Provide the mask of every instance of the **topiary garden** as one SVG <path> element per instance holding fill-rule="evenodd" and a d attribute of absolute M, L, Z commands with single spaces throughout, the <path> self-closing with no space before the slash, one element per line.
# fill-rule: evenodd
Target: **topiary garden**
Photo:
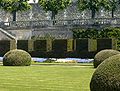
<path fill-rule="evenodd" d="M 23 50 L 17 49 L 13 50 L 11 50 L 6 53 L 3 58 L 3 65 L 6 66 L 30 66 L 31 64 L 31 58 L 30 54 Z"/>
<path fill-rule="evenodd" d="M 106 59 L 112 56 L 120 53 L 119 51 L 111 49 L 104 49 L 106 50 L 102 50 L 95 55 L 93 63 L 95 69 L 96 68 L 97 68 L 99 64 L 100 64 Z"/>
<path fill-rule="evenodd" d="M 98 66 L 93 75 L 90 83 L 90 90 L 93 91 L 120 91 L 120 54 L 116 54 L 118 55 L 115 55 L 111 57 L 108 58 Z"/>

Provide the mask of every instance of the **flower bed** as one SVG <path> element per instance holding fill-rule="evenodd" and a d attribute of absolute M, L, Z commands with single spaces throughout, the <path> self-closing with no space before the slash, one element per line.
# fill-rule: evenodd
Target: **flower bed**
<path fill-rule="evenodd" d="M 54 60 L 52 61 L 59 63 L 59 62 L 68 63 L 88 63 L 93 62 L 93 59 L 88 59 L 74 58 L 59 58 L 61 59 L 57 58 L 59 59 L 54 58 L 50 58 L 50 60 Z M 32 58 L 33 61 L 38 62 L 43 62 L 47 60 L 47 58 Z"/>

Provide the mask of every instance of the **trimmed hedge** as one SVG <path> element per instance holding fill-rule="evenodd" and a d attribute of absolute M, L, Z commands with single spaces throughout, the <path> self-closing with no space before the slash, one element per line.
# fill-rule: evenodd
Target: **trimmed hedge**
<path fill-rule="evenodd" d="M 79 39 L 54 39 L 56 40 L 51 39 L 35 40 L 18 40 L 17 43 L 17 49 L 21 49 L 26 51 L 30 53 L 30 54 L 34 56 L 41 57 L 42 54 L 42 57 L 50 56 L 51 57 L 79 57 L 83 56 L 83 58 L 85 57 L 89 58 L 89 52 L 92 56 L 93 58 L 94 53 L 98 52 L 97 51 L 105 48 L 116 49 L 115 44 L 116 46 L 116 41 L 112 41 L 115 39 L 108 39 L 110 40 L 110 44 L 106 39 L 101 40 L 103 39 L 94 39 L 83 38 Z M 14 49 L 16 49 L 16 45 L 14 40 L 3 40 L 1 41 L 0 42 L 0 51 L 1 49 L 0 55 L 2 56 L 8 51 Z M 98 40 L 103 41 L 101 42 L 97 42 Z M 105 40 L 105 43 L 104 41 Z M 98 47 L 100 48 L 97 48 Z"/>
<path fill-rule="evenodd" d="M 67 50 L 68 52 L 73 51 L 74 46 L 73 45 L 73 39 L 67 39 Z"/>
<path fill-rule="evenodd" d="M 15 40 L 10 40 L 10 50 L 17 49 L 17 45 Z"/>
<path fill-rule="evenodd" d="M 100 32 L 98 29 L 90 28 L 84 29 L 86 28 L 79 28 L 71 30 L 73 31 L 73 37 L 74 39 L 79 38 L 88 38 L 92 39 L 101 38 L 100 35 L 99 31 Z"/>
<path fill-rule="evenodd" d="M 97 51 L 97 40 L 95 39 L 81 38 L 82 39 L 78 39 L 74 40 L 74 50 L 76 50 L 78 52 L 90 52 Z"/>
<path fill-rule="evenodd" d="M 34 41 L 32 40 L 28 40 L 28 50 L 29 52 L 34 51 Z"/>
<path fill-rule="evenodd" d="M 0 50 L 1 52 L 0 53 L 2 57 L 6 52 L 10 50 L 10 41 L 8 40 L 0 40 Z"/>
<path fill-rule="evenodd" d="M 106 49 L 104 50 L 103 50 L 99 52 L 95 55 L 93 65 L 94 63 L 94 68 L 97 68 L 99 64 L 100 64 L 106 59 L 112 56 L 120 53 L 119 51 L 110 49 Z"/>
<path fill-rule="evenodd" d="M 8 52 L 9 50 L 16 49 L 16 41 L 14 40 L 0 40 L 0 49 L 1 53 L 0 51 L 0 56 L 2 56 L 7 52 Z"/>
<path fill-rule="evenodd" d="M 88 42 L 88 51 L 91 52 L 97 51 L 97 40 L 95 39 L 89 39 Z"/>
<path fill-rule="evenodd" d="M 97 39 L 97 51 L 99 51 L 105 49 L 117 49 L 117 43 L 116 39 L 111 39 L 107 38 L 109 39 L 105 38 L 107 39 Z"/>
<path fill-rule="evenodd" d="M 18 40 L 17 43 L 17 49 L 21 49 L 27 51 L 28 51 L 28 40 Z"/>
<path fill-rule="evenodd" d="M 115 55 L 111 57 L 108 58 L 98 66 L 93 75 L 91 79 L 90 86 L 90 90 L 93 91 L 120 91 L 120 54 L 116 54 L 118 55 Z"/>
<path fill-rule="evenodd" d="M 34 43 L 34 51 L 40 51 L 45 52 L 53 50 L 52 49 L 52 40 L 50 39 L 46 39 L 48 40 L 35 40 Z"/>
<path fill-rule="evenodd" d="M 20 50 L 17 49 L 9 51 L 4 55 L 3 60 L 3 65 L 6 66 L 27 66 L 31 65 L 31 58 L 30 54 L 23 50 Z"/>
<path fill-rule="evenodd" d="M 85 38 L 81 39 L 75 39 L 74 41 L 75 45 L 75 49 L 77 52 L 88 51 L 88 39 L 87 38 L 83 39 Z"/>
<path fill-rule="evenodd" d="M 63 53 L 61 52 L 65 53 L 63 52 L 67 51 L 67 39 L 57 39 L 53 41 L 52 44 L 52 48 L 53 52 L 58 52 Z"/>
<path fill-rule="evenodd" d="M 34 50 L 37 51 L 47 51 L 47 40 L 35 40 L 34 43 Z"/>

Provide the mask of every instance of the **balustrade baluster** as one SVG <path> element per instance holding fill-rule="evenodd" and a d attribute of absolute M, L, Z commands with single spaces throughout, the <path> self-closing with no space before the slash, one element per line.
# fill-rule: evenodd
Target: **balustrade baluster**
<path fill-rule="evenodd" d="M 53 19 L 52 21 L 50 20 L 46 20 L 32 21 L 16 21 L 12 22 L 14 21 L 7 22 L 0 22 L 0 27 L 2 28 L 15 29 L 13 28 L 17 29 L 22 28 L 22 29 L 26 28 L 24 29 L 29 28 L 33 27 L 32 28 L 38 27 L 36 28 L 50 27 L 54 26 L 55 27 L 59 26 L 60 27 L 64 26 L 68 27 L 66 26 L 74 27 L 75 25 L 79 26 L 83 26 L 83 25 L 87 26 L 91 26 L 91 25 L 93 26 L 95 24 L 99 24 L 101 26 L 105 26 L 111 24 L 113 24 L 115 26 L 120 26 L 120 18 L 113 18 L 115 19 L 111 18 L 99 18 L 97 19 L 81 19 L 67 20 L 55 20 L 55 24 L 53 25 L 51 25 L 51 22 L 53 22 Z M 6 26 L 5 26 L 5 23 L 7 23 L 10 25 Z"/>

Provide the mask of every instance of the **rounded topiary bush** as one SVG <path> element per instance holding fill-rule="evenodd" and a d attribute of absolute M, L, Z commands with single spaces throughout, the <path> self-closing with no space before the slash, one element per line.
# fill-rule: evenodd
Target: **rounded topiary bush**
<path fill-rule="evenodd" d="M 15 49 L 16 50 L 11 50 L 4 55 L 3 60 L 3 65 L 6 66 L 27 66 L 31 65 L 31 58 L 30 54 L 23 50 Z"/>
<path fill-rule="evenodd" d="M 101 63 L 106 59 L 112 56 L 120 53 L 119 51 L 111 49 L 106 49 L 104 50 L 103 50 L 99 52 L 95 55 L 93 63 L 95 69 L 96 68 L 97 68 L 100 63 Z"/>
<path fill-rule="evenodd" d="M 111 57 L 108 58 L 98 66 L 93 75 L 90 83 L 90 90 L 93 91 L 120 91 L 120 54 L 116 54 L 118 55 L 115 55 Z"/>

